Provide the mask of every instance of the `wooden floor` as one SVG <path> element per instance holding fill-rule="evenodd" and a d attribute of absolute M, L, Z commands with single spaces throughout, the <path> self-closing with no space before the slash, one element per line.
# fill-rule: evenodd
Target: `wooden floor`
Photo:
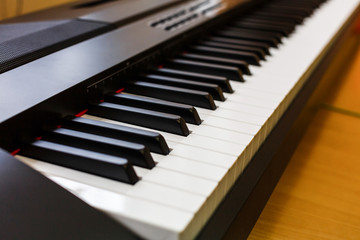
<path fill-rule="evenodd" d="M 339 76 L 340 85 L 337 90 L 324 101 L 324 105 L 320 108 L 297 149 L 250 235 L 249 239 L 253 240 L 264 239 L 274 239 L 278 240 L 285 239 L 299 240 L 310 239 L 329 239 L 333 240 L 360 239 L 360 49 L 354 60 L 349 62 L 349 69 L 344 76 Z"/>
<path fill-rule="evenodd" d="M 73 0 L 50 0 L 52 1 L 46 0 L 3 0 L 1 1 L 0 2 L 0 20 L 1 20 L 32 12 L 45 9 L 48 8 L 65 3 L 75 1 Z"/>

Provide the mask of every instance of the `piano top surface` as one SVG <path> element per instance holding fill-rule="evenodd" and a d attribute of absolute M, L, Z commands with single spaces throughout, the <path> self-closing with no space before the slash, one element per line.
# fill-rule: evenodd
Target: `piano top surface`
<path fill-rule="evenodd" d="M 190 29 L 199 25 L 233 7 L 236 1 L 230 0 L 225 6 L 214 14 L 208 15 L 202 15 L 194 21 L 192 21 L 180 28 L 173 31 L 167 31 L 149 26 L 150 23 L 163 16 L 182 8 L 182 5 L 167 9 L 109 32 L 79 43 L 56 52 L 8 71 L 4 73 L 0 74 L 0 85 L 3 90 L 0 96 L 0 104 L 0 110 L 2 113 L 0 117 L 0 123 L 5 121 L 18 114 L 62 92 L 71 87 L 90 79 L 87 83 L 87 86 L 99 80 L 98 75 L 112 68 L 113 71 L 117 71 L 116 66 L 124 64 L 127 60 L 130 64 L 133 57 L 138 55 L 146 50 L 153 49 L 163 43 L 177 36 L 187 37 L 183 34 Z"/>

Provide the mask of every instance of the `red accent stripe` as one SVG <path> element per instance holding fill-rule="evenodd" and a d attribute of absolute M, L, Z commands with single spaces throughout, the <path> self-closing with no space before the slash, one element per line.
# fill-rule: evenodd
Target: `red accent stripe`
<path fill-rule="evenodd" d="M 82 111 L 76 114 L 75 113 L 75 117 L 80 117 L 85 114 L 88 110 L 89 109 L 86 109 Z"/>
<path fill-rule="evenodd" d="M 104 102 L 104 99 L 101 99 L 100 101 L 101 103 Z"/>
<path fill-rule="evenodd" d="M 21 149 L 19 149 L 21 148 L 17 149 L 10 153 L 13 157 L 14 156 L 18 153 L 19 153 Z"/>
<path fill-rule="evenodd" d="M 115 93 L 120 93 L 124 91 L 125 89 L 126 88 L 121 88 L 117 90 L 116 89 Z"/>
<path fill-rule="evenodd" d="M 42 138 L 42 136 L 37 137 L 34 139 L 38 140 L 41 140 Z"/>
<path fill-rule="evenodd" d="M 158 69 L 160 69 L 164 68 L 164 65 L 160 65 L 159 64 Z"/>
<path fill-rule="evenodd" d="M 360 34 L 360 18 L 359 16 L 355 23 L 355 27 L 354 30 L 356 34 Z"/>
<path fill-rule="evenodd" d="M 63 126 L 61 125 L 57 125 L 56 128 L 61 128 Z"/>

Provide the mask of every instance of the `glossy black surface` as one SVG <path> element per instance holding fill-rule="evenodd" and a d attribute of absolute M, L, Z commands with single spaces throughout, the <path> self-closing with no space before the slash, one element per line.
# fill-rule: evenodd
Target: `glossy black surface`
<path fill-rule="evenodd" d="M 126 94 L 108 94 L 105 99 L 109 102 L 120 104 L 124 104 L 128 106 L 138 107 L 141 108 L 161 112 L 168 113 L 181 116 L 186 122 L 198 125 L 202 122 L 196 110 L 193 106 L 189 105 L 172 102 L 161 100 L 154 98 L 145 97 L 141 96 Z"/>
<path fill-rule="evenodd" d="M 170 68 L 197 73 L 204 73 L 210 75 L 225 77 L 231 80 L 243 81 L 242 73 L 239 68 L 224 65 L 212 64 L 204 62 L 193 61 L 180 59 L 172 59 L 165 63 L 165 67 Z M 203 53 L 207 53 L 210 55 L 215 52 L 214 56 L 218 56 L 223 57 L 226 56 L 221 53 L 218 55 L 217 52 L 221 52 L 221 50 L 207 51 L 208 49 L 204 47 L 199 51 Z M 193 48 L 190 50 L 193 52 L 197 52 L 197 49 Z"/>
<path fill-rule="evenodd" d="M 161 134 L 155 132 L 142 130 L 134 128 L 113 124 L 103 122 L 84 118 L 69 118 L 62 121 L 62 126 L 71 129 L 76 130 L 108 137 L 132 142 L 142 144 L 150 148 L 150 151 L 166 155 L 170 151 L 165 140 Z"/>
<path fill-rule="evenodd" d="M 142 81 L 150 82 L 168 85 L 168 86 L 172 86 L 193 90 L 197 90 L 207 92 L 215 99 L 213 100 L 225 101 L 225 99 L 223 93 L 221 89 L 218 85 L 209 83 L 204 83 L 178 78 L 173 78 L 171 77 L 152 74 L 145 74 L 140 76 Z"/>
<path fill-rule="evenodd" d="M 129 142 L 112 138 L 106 137 L 100 135 L 92 134 L 76 130 L 67 129 L 66 127 L 62 127 L 51 131 L 46 131 L 42 137 L 43 140 L 45 140 L 60 144 L 78 148 L 97 152 L 102 153 L 109 155 L 121 157 L 126 159 L 134 165 L 135 165 L 151 169 L 155 166 L 154 162 L 147 147 L 141 144 Z"/>
<path fill-rule="evenodd" d="M 89 110 L 89 114 L 110 119 L 116 120 L 122 122 L 130 123 L 136 125 L 142 126 L 173 133 L 186 136 L 190 133 L 189 132 L 184 119 L 176 115 L 163 113 L 134 107 L 130 107 L 118 104 L 104 102 L 94 106 Z"/>
<path fill-rule="evenodd" d="M 213 99 L 211 95 L 207 92 L 195 90 L 191 90 L 184 88 L 168 86 L 167 85 L 152 83 L 141 81 L 137 81 L 132 83 L 128 83 L 126 86 L 126 90 L 129 92 L 142 95 L 161 99 L 196 106 L 214 110 L 216 107 Z"/>
<path fill-rule="evenodd" d="M 126 159 L 96 152 L 77 148 L 50 142 L 43 140 L 37 140 L 30 144 L 24 144 L 21 150 L 20 154 L 27 157 L 40 160 L 62 166 L 82 171 L 131 184 L 137 183 L 138 178 L 131 164 Z"/>
<path fill-rule="evenodd" d="M 0 239 L 6 239 L 17 240 L 30 239 L 45 240 L 52 239 L 56 240 L 71 239 L 87 239 L 91 240 L 106 239 L 112 240 L 119 239 L 139 239 L 136 235 L 103 213 L 91 207 L 61 187 L 26 165 L 16 159 L 6 152 L 0 149 L 0 210 L 1 214 L 0 223 Z"/>
<path fill-rule="evenodd" d="M 233 92 L 229 79 L 225 77 L 221 76 L 216 76 L 207 74 L 190 72 L 188 71 L 179 70 L 172 68 L 168 68 L 164 67 L 156 70 L 154 70 L 154 73 L 162 75 L 174 77 L 178 77 L 184 79 L 191 80 L 208 83 L 211 83 L 219 85 L 224 92 L 228 92 L 229 93 Z"/>

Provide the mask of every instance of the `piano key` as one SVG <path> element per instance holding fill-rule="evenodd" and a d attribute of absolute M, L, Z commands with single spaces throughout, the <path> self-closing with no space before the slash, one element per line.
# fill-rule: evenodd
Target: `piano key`
<path fill-rule="evenodd" d="M 248 17 L 243 17 L 239 20 L 242 24 L 242 22 L 252 24 L 270 24 L 273 26 L 275 26 L 283 28 L 290 32 L 293 32 L 295 28 L 296 25 L 295 25 L 291 23 L 277 20 L 263 19 L 258 18 L 250 16 L 246 16 Z"/>
<path fill-rule="evenodd" d="M 213 98 L 209 93 L 201 91 L 185 89 L 186 88 L 173 87 L 160 84 L 150 83 L 142 81 L 137 81 L 132 83 L 128 83 L 126 86 L 127 92 L 133 93 L 150 97 L 157 98 L 164 100 L 173 101 L 179 103 L 188 104 L 214 110 L 216 107 Z"/>
<path fill-rule="evenodd" d="M 218 48 L 222 49 L 226 49 L 240 51 L 249 52 L 253 53 L 257 55 L 259 59 L 264 60 L 265 58 L 265 52 L 260 48 L 247 46 L 235 45 L 236 44 L 221 43 L 214 41 L 201 41 L 200 44 L 201 45 L 205 46 Z"/>
<path fill-rule="evenodd" d="M 212 116 L 221 116 L 221 117 L 233 120 L 238 120 L 244 122 L 249 123 L 260 126 L 264 124 L 267 119 L 268 118 L 264 117 L 248 114 L 250 113 L 238 112 L 229 110 L 219 107 L 216 112 L 212 112 L 205 109 L 199 109 L 199 111 L 203 117 L 203 115 Z M 190 126 L 191 130 L 192 129 L 194 127 Z"/>
<path fill-rule="evenodd" d="M 266 6 L 261 9 L 261 11 L 277 13 L 282 13 L 286 12 L 288 14 L 304 17 L 305 17 L 309 16 L 312 12 L 313 10 L 312 8 L 300 7 L 288 6 L 280 4 L 271 4 L 267 6 Z"/>
<path fill-rule="evenodd" d="M 178 171 L 173 171 L 166 168 L 167 167 L 159 167 L 158 166 L 150 171 L 138 171 L 141 168 L 135 167 L 136 174 L 141 178 L 141 182 L 143 182 L 160 185 L 175 189 L 192 193 L 202 196 L 209 196 L 218 183 L 213 180 L 209 180 L 195 176 L 185 174 Z M 33 159 L 19 155 L 15 157 L 25 163 L 33 167 L 47 176 L 60 176 L 73 181 L 85 183 L 92 186 L 97 187 L 117 193 L 126 194 L 133 188 L 132 185 L 128 184 L 76 170 Z M 169 160 L 170 162 L 173 157 L 170 157 Z"/>
<path fill-rule="evenodd" d="M 217 182 L 221 180 L 227 172 L 227 168 L 218 166 L 216 166 L 201 162 L 191 160 L 175 156 L 171 156 L 171 158 L 164 158 L 158 163 L 158 167 L 186 174 L 192 176 L 200 177 L 204 179 L 212 180 Z"/>
<path fill-rule="evenodd" d="M 275 101 L 281 101 L 283 98 L 283 96 L 265 91 L 260 89 L 259 90 L 255 90 L 247 87 L 247 84 L 237 83 L 238 82 L 233 82 L 234 87 L 235 85 L 236 93 L 234 94 L 238 95 L 239 94 L 245 96 L 255 96 L 261 98 L 265 98 L 270 101 L 272 100 Z M 228 97 L 229 95 L 230 94 L 225 94 L 225 97 Z"/>
<path fill-rule="evenodd" d="M 202 127 L 195 126 L 191 126 L 191 131 L 195 134 L 208 137 L 217 139 L 238 144 L 245 146 L 249 144 L 253 138 L 253 136 L 246 134 L 235 132 L 230 130 L 222 129 L 216 127 L 210 126 L 205 123 L 204 123 L 200 126 Z"/>
<path fill-rule="evenodd" d="M 229 81 L 226 77 L 216 76 L 206 74 L 196 73 L 185 71 L 183 71 L 171 68 L 162 67 L 155 71 L 153 71 L 157 74 L 159 74 L 169 76 L 178 77 L 191 80 L 202 82 L 211 83 L 219 85 L 223 91 L 224 92 L 233 93 L 232 88 Z"/>
<path fill-rule="evenodd" d="M 76 182 L 85 183 L 89 185 L 118 193 L 124 194 L 130 190 L 133 186 L 133 185 L 107 178 L 74 169 L 69 168 L 42 161 L 38 159 L 26 157 L 21 155 L 14 156 L 19 160 L 28 165 L 34 168 L 38 171 L 47 176 L 56 176 L 65 178 Z M 141 180 L 142 176 L 137 173 L 137 175 Z"/>
<path fill-rule="evenodd" d="M 190 175 L 185 174 L 177 171 L 171 171 L 161 167 L 157 167 L 144 176 L 142 177 L 142 181 L 158 184 L 180 190 L 201 195 L 202 196 L 209 196 L 216 186 L 218 182 Z"/>
<path fill-rule="evenodd" d="M 198 73 L 212 74 L 216 76 L 219 76 L 227 78 L 231 80 L 239 81 L 243 81 L 242 72 L 237 68 L 223 65 L 211 64 L 203 62 L 192 61 L 179 59 L 172 59 L 166 63 L 165 67 L 170 68 L 174 68 L 174 69 L 186 71 Z"/>
<path fill-rule="evenodd" d="M 268 55 L 270 55 L 270 50 L 269 52 L 270 45 L 266 43 L 258 41 L 243 40 L 233 39 L 235 38 L 225 37 L 226 36 L 221 37 L 211 36 L 212 37 L 208 37 L 207 40 L 216 42 L 232 44 L 242 46 L 246 46 L 257 47 L 261 49 Z"/>
<path fill-rule="evenodd" d="M 255 135 L 261 128 L 261 126 L 257 126 L 257 125 L 247 123 L 234 120 L 231 120 L 216 116 L 204 116 L 203 118 L 205 123 L 208 125 L 225 129 L 235 131 L 241 133 L 252 135 Z"/>
<path fill-rule="evenodd" d="M 226 58 L 245 61 L 253 65 L 260 65 L 259 60 L 260 62 L 260 58 L 256 54 L 249 52 L 241 51 L 237 50 L 223 49 L 214 47 L 210 47 L 198 45 L 194 45 L 189 47 L 189 52 L 192 53 L 204 54 L 212 56 Z M 231 80 L 239 80 L 231 76 L 227 77 Z M 222 76 L 227 76 L 224 74 L 222 74 Z"/>
<path fill-rule="evenodd" d="M 83 132 L 64 128 L 63 127 L 50 131 L 46 131 L 42 139 L 52 142 L 73 147 L 94 151 L 106 154 L 120 157 L 125 158 L 133 164 L 139 166 L 151 169 L 155 166 L 155 164 L 150 154 L 149 150 L 146 146 L 139 144 L 116 139 Z"/>
<path fill-rule="evenodd" d="M 201 91 L 207 92 L 212 95 L 212 97 L 216 100 L 224 101 L 225 99 L 223 95 L 223 93 L 221 89 L 218 85 L 209 83 L 203 83 L 194 81 L 186 80 L 180 78 L 176 78 L 165 76 L 158 75 L 154 74 L 145 74 L 140 76 L 142 81 L 146 81 L 172 86 Z"/>
<path fill-rule="evenodd" d="M 253 22 L 255 23 L 243 21 L 239 20 L 241 21 L 233 22 L 231 26 L 239 27 L 247 29 L 253 29 L 267 31 L 276 32 L 280 33 L 284 36 L 288 36 L 291 32 L 291 31 L 286 29 L 286 28 L 275 25 L 273 25 L 265 23 L 259 23 Z"/>
<path fill-rule="evenodd" d="M 31 144 L 26 144 L 21 151 L 21 155 L 56 164 L 62 166 L 75 169 L 86 172 L 112 179 L 132 184 L 137 183 L 138 178 L 131 164 L 126 159 L 109 155 L 67 146 L 46 141 L 38 140 Z"/>
<path fill-rule="evenodd" d="M 205 163 L 211 165 L 228 168 L 233 165 L 236 161 L 237 157 L 232 156 L 232 155 L 217 151 L 214 151 L 211 149 L 202 148 L 195 146 L 173 142 L 169 140 L 175 147 L 171 153 L 173 156 L 177 156 L 182 158 L 191 160 Z M 245 148 L 245 146 L 239 144 L 238 149 L 241 153 Z M 200 159 L 197 157 L 200 155 L 208 158 Z M 203 145 L 207 144 L 204 141 Z M 204 174 L 203 172 L 198 174 Z"/>
<path fill-rule="evenodd" d="M 196 110 L 193 106 L 161 100 L 154 98 L 140 96 L 136 95 L 126 94 L 126 92 L 122 92 L 122 93 L 111 95 L 110 94 L 105 97 L 106 101 L 119 104 L 135 107 L 156 111 L 161 112 L 172 114 L 181 116 L 186 122 L 199 125 L 202 122 Z"/>
<path fill-rule="evenodd" d="M 227 95 L 227 98 L 232 101 L 237 102 L 240 104 L 246 104 L 259 107 L 273 109 L 278 105 L 280 100 L 275 99 L 259 98 L 250 96 L 246 96 L 239 94 L 236 94 L 232 95 Z"/>
<path fill-rule="evenodd" d="M 128 196 L 136 197 L 136 198 L 158 203 L 162 205 L 171 207 L 185 211 L 195 213 L 203 205 L 206 200 L 206 197 L 196 194 L 183 191 L 173 188 L 165 187 L 159 184 L 149 183 L 145 181 L 140 181 L 136 187 L 127 192 Z"/>
<path fill-rule="evenodd" d="M 226 104 L 221 104 L 219 101 L 217 104 L 219 108 L 222 108 L 237 112 L 243 112 L 251 114 L 258 116 L 269 116 L 273 113 L 273 109 L 266 108 L 252 105 L 248 104 L 249 103 L 239 105 L 239 103 L 230 99 L 227 99 Z"/>
<path fill-rule="evenodd" d="M 72 189 L 78 197 L 94 207 L 99 209 L 107 214 L 111 215 L 114 219 L 133 229 L 142 229 L 142 236 L 152 236 L 152 239 L 165 239 L 169 237 L 175 238 L 176 234 L 175 233 L 183 230 L 189 223 L 193 217 L 193 213 L 160 204 L 135 197 L 120 194 L 94 187 L 88 185 L 57 177 L 51 177 L 51 179 L 63 185 L 65 188 Z M 167 230 L 163 231 L 156 231 L 160 225 Z M 174 219 L 171 221 L 168 219 Z"/>
<path fill-rule="evenodd" d="M 92 175 L 64 168 L 60 169 L 53 166 L 37 166 L 37 169 L 51 178 L 59 178 L 59 176 L 67 176 L 62 178 L 62 182 L 65 179 L 72 181 L 85 183 L 90 186 L 101 188 L 112 192 L 134 197 L 138 199 L 147 200 L 161 204 L 161 205 L 174 207 L 189 212 L 194 212 L 199 209 L 206 199 L 205 194 L 200 194 L 197 192 L 186 191 L 175 188 L 173 183 L 169 186 L 165 186 L 157 182 L 155 183 L 145 180 L 140 181 L 136 184 L 136 188 L 130 187 L 131 185 L 102 178 Z M 21 160 L 29 164 L 35 164 L 33 160 L 20 157 Z M 191 179 L 197 181 L 202 180 L 202 179 L 192 177 Z M 81 189 L 86 191 L 87 187 L 82 187 Z M 62 169 L 66 174 L 60 172 Z M 184 174 L 181 178 L 187 177 Z M 78 176 L 83 174 L 82 178 Z M 102 184 L 98 184 L 99 180 Z M 207 185 L 210 181 L 206 181 Z M 161 170 L 163 171 L 168 172 L 167 170 Z"/>
<path fill-rule="evenodd" d="M 61 125 L 69 129 L 90 133 L 103 136 L 136 143 L 146 145 L 153 152 L 162 154 L 167 155 L 170 151 L 165 140 L 162 135 L 156 132 L 150 131 L 146 131 L 113 124 L 109 124 L 101 121 L 97 121 L 80 117 L 76 118 L 66 118 Z"/>
<path fill-rule="evenodd" d="M 257 12 L 253 12 L 252 15 L 253 16 L 257 18 L 268 19 L 274 19 L 295 23 L 293 24 L 298 24 L 302 23 L 303 19 L 303 17 L 296 16 L 284 13 L 273 13 L 269 12 L 255 11 Z"/>
<path fill-rule="evenodd" d="M 188 136 L 189 132 L 184 119 L 177 115 L 169 114 L 148 110 L 116 104 L 104 102 L 97 105 L 94 105 L 89 109 L 88 113 L 98 116 L 105 117 L 116 120 L 131 123 L 137 125 L 150 127 L 154 129 L 162 130 L 170 132 L 181 135 Z"/>
<path fill-rule="evenodd" d="M 232 165 L 236 159 L 232 156 L 228 154 L 225 154 L 206 149 L 206 143 L 206 142 L 200 146 L 205 147 L 205 148 L 201 148 L 190 145 L 183 145 L 184 138 L 181 136 L 165 132 L 158 132 L 166 138 L 170 148 L 172 148 L 171 155 L 179 156 L 186 159 L 190 159 L 195 161 L 199 161 L 207 163 L 218 166 L 227 167 Z M 144 130 L 149 130 L 146 128 L 138 126 L 134 126 L 121 122 L 116 121 L 109 119 L 93 116 L 85 114 L 81 117 L 107 122 L 106 123 L 118 124 L 122 126 L 125 126 L 137 128 Z M 156 162 L 157 160 L 155 157 L 156 155 L 152 154 Z M 198 156 L 204 156 L 204 158 L 199 159 Z M 239 149 L 242 148 L 242 145 L 239 145 Z M 174 146 L 177 145 L 175 150 Z M 197 125 L 192 125 L 193 127 Z"/>
<path fill-rule="evenodd" d="M 282 43 L 282 34 L 279 33 L 266 31 L 262 30 L 258 30 L 248 29 L 240 27 L 234 26 L 229 26 L 224 29 L 225 31 L 229 31 L 238 32 L 242 34 L 247 34 L 257 36 L 272 37 L 270 38 L 277 39 L 275 40 L 279 43 Z"/>
<path fill-rule="evenodd" d="M 208 199 L 202 207 L 202 211 L 198 211 L 196 215 L 190 212 L 157 203 L 152 201 L 148 201 L 134 196 L 128 196 L 115 193 L 68 180 L 57 177 L 51 177 L 52 180 L 62 185 L 66 188 L 75 190 L 76 195 L 96 208 L 98 208 L 111 215 L 118 221 L 133 229 L 143 229 L 140 236 L 144 238 L 146 237 L 150 239 L 177 239 L 177 233 L 182 232 L 184 235 L 184 239 L 189 239 L 194 237 L 194 232 L 186 229 L 186 227 L 190 222 L 194 221 L 196 228 L 200 228 L 213 210 L 215 205 L 219 200 Z M 160 226 L 165 229 L 161 231 L 157 231 Z M 165 223 L 171 219 L 176 219 L 170 223 Z M 101 198 L 97 197 L 99 196 L 104 196 Z"/>
<path fill-rule="evenodd" d="M 178 58 L 194 61 L 197 61 L 211 63 L 221 65 L 231 66 L 239 68 L 244 74 L 250 75 L 251 73 L 249 69 L 248 64 L 246 61 L 236 60 L 224 58 L 217 57 L 213 57 L 206 55 L 198 54 L 194 54 L 186 53 L 186 52 L 179 55 L 178 54 Z"/>
<path fill-rule="evenodd" d="M 235 39 L 252 41 L 253 40 L 258 41 L 269 44 L 271 47 L 275 47 L 276 48 L 279 43 L 275 38 L 267 36 L 258 35 L 256 34 L 244 33 L 233 31 L 226 30 L 222 30 L 215 33 L 216 36 L 227 37 Z"/>

